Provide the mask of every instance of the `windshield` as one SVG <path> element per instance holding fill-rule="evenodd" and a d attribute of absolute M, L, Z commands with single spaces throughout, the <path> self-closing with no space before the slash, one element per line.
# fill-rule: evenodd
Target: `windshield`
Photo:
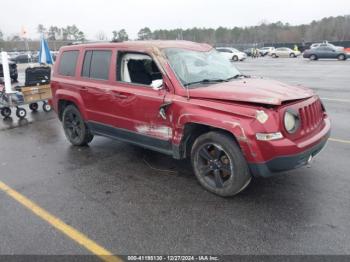
<path fill-rule="evenodd" d="M 207 52 L 196 51 L 174 48 L 169 48 L 164 51 L 172 68 L 183 85 L 193 88 L 201 84 L 211 84 L 217 82 L 227 81 L 235 77 L 240 75 L 240 73 L 233 65 L 230 61 L 214 49 Z"/>

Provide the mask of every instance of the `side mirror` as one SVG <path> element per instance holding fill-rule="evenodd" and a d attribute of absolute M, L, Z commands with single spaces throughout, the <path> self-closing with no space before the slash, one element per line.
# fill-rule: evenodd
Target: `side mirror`
<path fill-rule="evenodd" d="M 164 87 L 163 83 L 163 79 L 155 79 L 157 80 L 153 80 L 151 84 L 152 88 L 152 89 L 157 91 L 163 89 Z"/>

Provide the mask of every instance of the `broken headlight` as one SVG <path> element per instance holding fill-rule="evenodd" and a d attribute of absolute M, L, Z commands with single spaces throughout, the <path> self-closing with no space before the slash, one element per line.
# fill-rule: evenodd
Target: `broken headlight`
<path fill-rule="evenodd" d="M 300 119 L 298 113 L 295 112 L 291 110 L 287 110 L 284 115 L 284 126 L 287 132 L 290 133 L 295 133 L 296 131 L 299 127 Z"/>

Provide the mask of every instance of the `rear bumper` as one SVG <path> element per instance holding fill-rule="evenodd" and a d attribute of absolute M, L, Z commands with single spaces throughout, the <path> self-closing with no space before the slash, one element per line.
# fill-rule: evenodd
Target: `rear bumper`
<path fill-rule="evenodd" d="M 328 129 L 327 133 L 323 136 L 317 144 L 306 150 L 297 154 L 285 156 L 280 156 L 263 163 L 248 163 L 251 174 L 256 177 L 269 177 L 281 172 L 282 172 L 298 168 L 302 166 L 307 165 L 309 159 L 317 155 L 325 146 L 330 135 L 330 129 Z"/>

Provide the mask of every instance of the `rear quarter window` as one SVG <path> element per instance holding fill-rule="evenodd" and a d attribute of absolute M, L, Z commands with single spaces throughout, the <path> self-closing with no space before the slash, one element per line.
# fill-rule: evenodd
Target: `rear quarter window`
<path fill-rule="evenodd" d="M 58 72 L 60 75 L 67 76 L 75 76 L 76 67 L 77 63 L 78 55 L 79 55 L 79 51 L 75 50 L 73 51 L 64 51 L 61 56 L 60 61 Z"/>

